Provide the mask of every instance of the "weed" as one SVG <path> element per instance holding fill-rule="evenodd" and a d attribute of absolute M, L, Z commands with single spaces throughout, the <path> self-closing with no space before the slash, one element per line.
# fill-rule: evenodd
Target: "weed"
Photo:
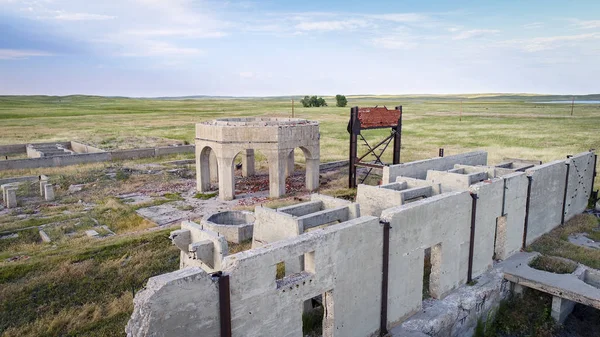
<path fill-rule="evenodd" d="M 194 198 L 203 200 L 207 200 L 216 197 L 218 194 L 218 192 L 204 193 L 199 192 L 194 195 Z"/>

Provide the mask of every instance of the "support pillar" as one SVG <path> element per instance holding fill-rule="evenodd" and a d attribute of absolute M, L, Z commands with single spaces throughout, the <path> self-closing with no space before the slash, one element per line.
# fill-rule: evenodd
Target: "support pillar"
<path fill-rule="evenodd" d="M 47 180 L 40 180 L 40 196 L 43 197 L 44 197 L 44 186 L 49 183 L 48 182 Z"/>
<path fill-rule="evenodd" d="M 201 145 L 196 144 L 196 173 L 197 187 L 197 191 L 202 192 L 208 192 L 210 188 L 210 180 L 209 157 L 210 153 L 206 152 L 209 149 L 203 149 Z"/>
<path fill-rule="evenodd" d="M 319 187 L 320 161 L 319 159 L 306 159 L 306 180 L 305 184 L 308 191 L 316 191 Z"/>
<path fill-rule="evenodd" d="M 510 284 L 510 289 L 514 297 L 515 296 L 519 296 L 523 295 L 525 289 L 522 285 L 512 282 Z"/>
<path fill-rule="evenodd" d="M 255 157 L 254 150 L 252 149 L 246 149 L 242 155 L 242 176 L 246 177 L 253 176 L 255 173 Z"/>
<path fill-rule="evenodd" d="M 566 319 L 571 313 L 573 310 L 575 302 L 557 296 L 553 296 L 552 302 L 552 306 L 551 315 L 559 324 L 563 324 Z"/>
<path fill-rule="evenodd" d="M 270 198 L 278 198 L 285 195 L 285 177 L 286 169 L 287 165 L 288 155 L 285 151 L 280 151 L 274 153 L 270 155 L 269 162 L 269 176 Z"/>
<path fill-rule="evenodd" d="M 235 197 L 235 180 L 234 173 L 233 158 L 225 158 L 217 157 L 218 161 L 219 185 L 219 198 L 222 200 L 233 200 Z"/>
<path fill-rule="evenodd" d="M 292 150 L 289 154 L 286 161 L 286 167 L 285 176 L 286 178 L 292 176 L 295 169 L 295 164 L 294 151 Z"/>

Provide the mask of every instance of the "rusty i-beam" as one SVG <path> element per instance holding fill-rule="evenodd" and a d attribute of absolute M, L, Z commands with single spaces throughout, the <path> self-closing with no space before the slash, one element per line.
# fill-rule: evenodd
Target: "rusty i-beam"
<path fill-rule="evenodd" d="M 392 110 L 382 107 L 368 107 L 360 108 L 356 106 L 351 108 L 350 120 L 347 129 L 350 135 L 349 158 L 349 188 L 356 188 L 357 184 L 357 167 L 361 166 L 370 168 L 367 174 L 363 180 L 363 182 L 374 168 L 382 168 L 387 165 L 382 161 L 382 157 L 389 144 L 393 139 L 393 164 L 400 164 L 402 120 L 402 106 L 398 106 Z M 360 131 L 383 128 L 391 128 L 391 132 L 389 136 L 378 142 L 375 146 L 371 146 L 362 135 Z M 360 157 L 358 155 L 358 143 L 359 137 L 369 150 Z M 373 155 L 376 159 L 371 162 L 363 162 L 362 160 L 369 155 Z M 379 153 L 375 151 L 379 149 Z"/>

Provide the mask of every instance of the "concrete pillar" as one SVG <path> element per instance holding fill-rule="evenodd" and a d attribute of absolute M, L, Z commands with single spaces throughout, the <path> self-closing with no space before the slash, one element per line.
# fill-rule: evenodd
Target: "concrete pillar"
<path fill-rule="evenodd" d="M 210 151 L 209 159 L 210 177 L 210 181 L 213 182 L 217 182 L 219 177 L 218 172 L 218 166 L 217 159 L 216 155 L 214 151 Z"/>
<path fill-rule="evenodd" d="M 0 185 L 0 188 L 2 192 L 2 199 L 4 204 L 8 203 L 7 202 L 7 189 L 12 188 L 16 187 L 15 186 L 13 183 L 9 183 L 9 184 Z"/>
<path fill-rule="evenodd" d="M 523 295 L 523 293 L 525 289 L 526 288 L 521 285 L 513 282 L 510 283 L 510 288 L 513 295 L 514 296 L 519 296 Z"/>
<path fill-rule="evenodd" d="M 5 198 L 6 207 L 9 208 L 13 208 L 17 207 L 16 191 L 17 189 L 13 187 L 10 187 L 5 189 L 5 194 L 6 200 Z"/>
<path fill-rule="evenodd" d="M 197 190 L 200 192 L 208 192 L 210 188 L 209 156 L 208 149 L 204 149 L 196 143 L 196 170 Z"/>
<path fill-rule="evenodd" d="M 252 149 L 246 149 L 242 155 L 242 176 L 247 177 L 251 176 L 255 174 L 255 157 L 254 150 Z"/>
<path fill-rule="evenodd" d="M 288 156 L 286 163 L 286 167 L 285 176 L 286 178 L 292 176 L 295 169 L 295 164 L 294 151 L 292 150 Z"/>
<path fill-rule="evenodd" d="M 233 200 L 235 197 L 235 180 L 234 171 L 233 158 L 223 158 L 217 157 L 218 161 L 219 183 L 219 198 L 222 200 Z"/>
<path fill-rule="evenodd" d="M 573 310 L 575 302 L 556 296 L 553 296 L 552 302 L 552 306 L 551 315 L 558 323 L 563 324 L 567 317 Z"/>
<path fill-rule="evenodd" d="M 40 196 L 43 197 L 44 197 L 45 192 L 44 188 L 47 183 L 48 185 L 48 181 L 44 180 L 41 180 L 40 183 Z"/>
<path fill-rule="evenodd" d="M 318 159 L 306 159 L 306 189 L 310 191 L 314 191 L 318 189 L 320 184 L 319 183 L 319 178 L 320 170 L 319 172 L 320 160 Z"/>
<path fill-rule="evenodd" d="M 270 198 L 278 198 L 285 195 L 285 173 L 287 165 L 288 157 L 287 151 L 279 151 L 270 155 L 269 160 L 269 182 Z"/>
<path fill-rule="evenodd" d="M 55 199 L 54 188 L 53 190 L 53 185 L 49 184 L 45 184 L 44 186 L 44 190 L 45 200 L 48 201 L 52 201 Z"/>

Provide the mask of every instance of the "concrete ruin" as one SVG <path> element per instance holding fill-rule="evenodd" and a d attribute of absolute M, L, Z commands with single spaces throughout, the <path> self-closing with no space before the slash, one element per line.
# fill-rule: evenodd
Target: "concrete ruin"
<path fill-rule="evenodd" d="M 204 227 L 220 234 L 224 236 L 228 242 L 239 243 L 252 239 L 255 218 L 253 212 L 243 211 L 228 211 L 224 212 L 220 212 L 211 214 L 204 217 L 201 222 Z"/>
<path fill-rule="evenodd" d="M 306 301 L 320 296 L 325 312 L 323 319 L 323 336 L 371 336 L 390 332 L 395 336 L 429 336 L 432 324 L 404 324 L 412 317 L 427 321 L 433 318 L 422 312 L 425 286 L 437 304 L 448 309 L 427 310 L 435 319 L 436 331 L 447 331 L 449 335 L 472 335 L 479 318 L 486 319 L 488 313 L 507 293 L 501 276 L 491 269 L 495 260 L 509 259 L 525 245 L 585 210 L 592 187 L 595 153 L 587 152 L 542 165 L 514 160 L 490 167 L 487 162 L 487 153 L 479 151 L 470 153 L 390 166 L 384 169 L 384 186 L 358 186 L 356 203 L 314 194 L 309 202 L 277 209 L 256 208 L 252 250 L 227 255 L 227 243 L 224 237 L 198 225 L 184 222 L 181 230 L 173 232 L 174 242 L 181 250 L 181 270 L 151 278 L 146 289 L 136 294 L 134 313 L 126 328 L 128 336 L 180 336 L 198 334 L 208 336 L 302 336 L 302 317 Z M 479 277 L 485 279 L 475 294 L 465 289 L 466 283 Z M 431 263 L 429 282 L 424 285 L 426 257 Z M 282 263 L 285 267 L 284 276 L 276 271 Z M 594 274 L 588 278 L 593 284 L 598 278 Z M 450 318 L 450 312 L 460 313 Z"/>
<path fill-rule="evenodd" d="M 306 163 L 306 190 L 315 191 L 319 185 L 319 166 L 320 158 L 319 135 L 319 126 L 318 122 L 299 119 L 279 118 L 226 118 L 196 124 L 196 156 L 197 190 L 201 192 L 209 192 L 211 177 L 215 179 L 215 170 L 218 174 L 219 196 L 222 200 L 232 200 L 235 196 L 234 158 L 241 153 L 242 159 L 243 176 L 249 176 L 254 174 L 254 151 L 258 150 L 266 156 L 269 167 L 269 185 L 270 197 L 277 198 L 285 194 L 285 178 L 293 170 L 294 148 L 300 148 L 304 152 Z M 210 158 L 214 155 L 211 166 Z"/>

